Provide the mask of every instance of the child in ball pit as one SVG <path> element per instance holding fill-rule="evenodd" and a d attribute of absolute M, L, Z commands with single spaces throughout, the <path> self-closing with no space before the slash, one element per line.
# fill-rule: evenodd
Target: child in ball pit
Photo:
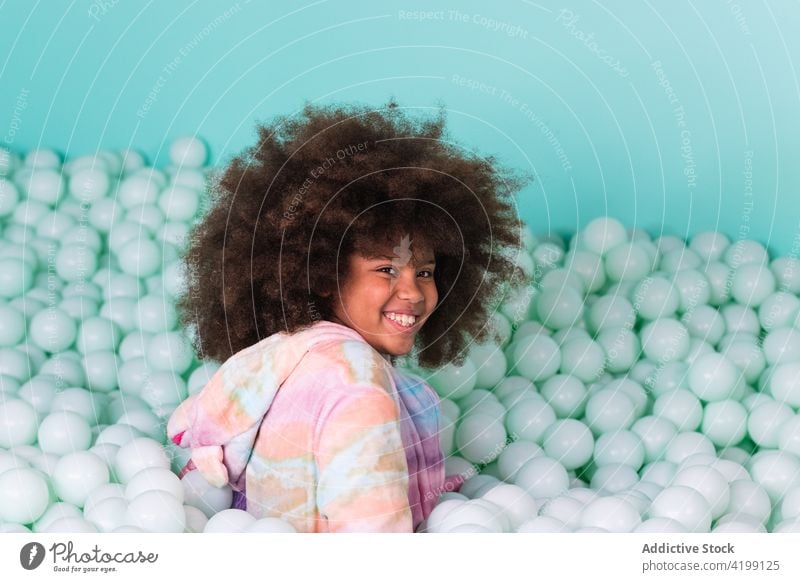
<path fill-rule="evenodd" d="M 194 332 L 194 346 L 201 358 L 223 362 L 206 386 L 179 405 L 168 422 L 168 435 L 178 446 L 191 448 L 191 459 L 182 473 L 197 469 L 211 485 L 233 487 L 234 505 L 258 517 L 281 517 L 301 532 L 413 532 L 428 517 L 440 492 L 459 486 L 446 481 L 439 437 L 438 396 L 420 377 L 395 367 L 398 356 L 416 357 L 420 369 L 463 363 L 470 342 L 490 339 L 489 317 L 507 283 L 522 280 L 512 252 L 520 248 L 521 224 L 515 213 L 512 196 L 527 180 L 456 145 L 446 137 L 443 107 L 434 119 L 413 120 L 392 98 L 385 107 L 306 105 L 297 117 L 281 116 L 258 126 L 259 143 L 236 156 L 214 183 L 210 208 L 191 232 L 185 259 L 188 285 L 178 303 L 183 324 Z"/>

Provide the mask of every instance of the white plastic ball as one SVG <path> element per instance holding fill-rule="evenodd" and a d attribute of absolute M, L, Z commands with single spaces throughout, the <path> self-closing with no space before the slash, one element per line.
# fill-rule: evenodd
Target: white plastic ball
<path fill-rule="evenodd" d="M 99 486 L 109 482 L 109 470 L 104 461 L 89 451 L 77 451 L 63 456 L 57 462 L 53 477 L 53 482 L 56 492 L 61 499 L 78 507 L 83 507 L 89 493 Z"/>
<path fill-rule="evenodd" d="M 19 468 L 7 470 L 0 475 L 0 517 L 3 521 L 21 524 L 29 524 L 37 520 L 46 510 L 50 501 L 50 495 L 47 480 L 38 472 L 32 469 Z"/>
<path fill-rule="evenodd" d="M 128 483 L 137 472 L 150 467 L 170 468 L 170 461 L 162 445 L 153 439 L 145 438 L 135 438 L 121 446 L 115 461 L 115 472 L 121 483 Z"/>
<path fill-rule="evenodd" d="M 620 498 L 611 496 L 597 499 L 586 505 L 581 514 L 579 522 L 582 527 L 600 527 L 609 531 L 619 533 L 626 533 L 634 531 L 641 524 L 641 516 L 634 506 L 628 501 Z"/>
<path fill-rule="evenodd" d="M 65 411 L 51 413 L 41 421 L 38 431 L 38 441 L 41 451 L 58 455 L 63 455 L 75 451 L 84 451 L 90 447 L 92 438 L 90 426 L 83 417 L 73 412 Z"/>
<path fill-rule="evenodd" d="M 207 523 L 203 533 L 235 533 L 244 532 L 257 521 L 255 517 L 245 511 L 237 509 L 226 509 L 212 516 Z"/>
<path fill-rule="evenodd" d="M 126 513 L 126 523 L 150 532 L 175 533 L 182 533 L 185 528 L 185 521 L 186 517 L 182 503 L 169 493 L 159 490 L 148 490 L 130 500 Z"/>
<path fill-rule="evenodd" d="M 654 500 L 648 512 L 648 517 L 661 517 L 675 520 L 685 527 L 689 532 L 704 533 L 710 531 L 711 521 L 711 510 L 708 503 L 704 497 L 694 489 L 683 486 L 672 486 L 663 490 Z"/>
<path fill-rule="evenodd" d="M 169 469 L 155 466 L 142 469 L 135 474 L 127 483 L 125 489 L 125 498 L 130 501 L 139 495 L 147 491 L 155 490 L 168 492 L 176 499 L 183 504 L 184 500 L 184 491 L 183 486 L 178 476 Z"/>
<path fill-rule="evenodd" d="M 514 483 L 522 488 L 535 499 L 554 497 L 560 494 L 568 488 L 569 480 L 566 469 L 557 461 L 546 457 L 537 457 L 530 460 L 521 467 L 517 473 Z"/>
<path fill-rule="evenodd" d="M 194 136 L 183 136 L 174 140 L 171 145 L 169 151 L 170 161 L 177 166 L 183 167 L 196 168 L 204 165 L 208 155 L 207 146 L 202 140 Z"/>

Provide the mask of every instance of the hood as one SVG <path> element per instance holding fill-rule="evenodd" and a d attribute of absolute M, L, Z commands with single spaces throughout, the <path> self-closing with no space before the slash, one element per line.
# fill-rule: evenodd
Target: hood
<path fill-rule="evenodd" d="M 167 434 L 171 441 L 184 448 L 192 448 L 191 461 L 209 483 L 218 488 L 230 483 L 237 491 L 244 487 L 244 472 L 251 455 L 262 420 L 267 413 L 278 390 L 306 353 L 321 343 L 339 340 L 365 340 L 356 331 L 340 324 L 322 320 L 303 330 L 293 333 L 282 332 L 271 335 L 260 342 L 237 353 L 223 363 L 203 389 L 182 402 L 175 410 L 168 421 Z"/>

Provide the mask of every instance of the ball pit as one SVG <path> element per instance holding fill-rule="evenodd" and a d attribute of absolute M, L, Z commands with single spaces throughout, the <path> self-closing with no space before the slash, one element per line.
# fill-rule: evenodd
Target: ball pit
<path fill-rule="evenodd" d="M 800 416 L 798 412 L 798 281 L 800 262 L 790 256 L 771 259 L 762 245 L 749 239 L 733 242 L 721 232 L 701 232 L 687 242 L 668 235 L 654 240 L 641 231 L 629 232 L 611 216 L 595 219 L 554 254 L 552 237 L 541 243 L 528 232 L 526 250 L 534 259 L 534 272 L 525 293 L 513 291 L 492 322 L 499 332 L 511 323 L 512 332 L 495 348 L 507 357 L 506 377 L 488 390 L 505 409 L 506 445 L 475 462 L 475 444 L 486 440 L 479 410 L 463 407 L 475 391 L 469 380 L 431 381 L 443 399 L 443 409 L 460 412 L 453 425 L 460 438 L 455 442 L 443 439 L 448 474 L 461 474 L 466 480 L 458 496 L 443 501 L 422 529 L 433 532 L 496 530 L 497 525 L 471 504 L 489 498 L 496 488 L 516 485 L 535 502 L 531 505 L 519 491 L 520 506 L 528 512 L 523 523 L 514 502 L 505 502 L 497 512 L 515 516 L 509 532 L 797 532 L 796 493 L 800 479 Z M 456 525 L 440 518 L 439 510 L 461 516 Z M 497 482 L 482 480 L 487 475 L 497 475 Z M 480 352 L 484 359 L 487 346 L 475 346 Z"/>
<path fill-rule="evenodd" d="M 446 456 L 446 473 L 466 479 L 458 492 L 444 491 L 420 532 L 800 532 L 800 261 L 792 257 L 771 257 L 758 241 L 731 240 L 721 232 L 701 232 L 687 241 L 628 229 L 612 217 L 600 217 L 567 241 L 525 233 L 519 265 L 531 278 L 522 288 L 510 289 L 489 322 L 502 342 L 472 346 L 463 365 L 411 371 L 424 377 L 441 396 L 442 428 L 440 441 Z M 185 331 L 178 329 L 174 303 L 182 284 L 181 250 L 191 225 L 202 213 L 208 151 L 201 139 L 183 136 L 170 145 L 171 166 L 151 169 L 137 152 L 104 152 L 63 162 L 55 152 L 43 149 L 22 156 L 0 148 L 0 479 L 0 532 L 294 532 L 287 521 L 257 518 L 231 507 L 231 487 L 213 488 L 194 472 L 177 479 L 188 453 L 165 441 L 164 424 L 178 404 L 206 383 L 219 364 L 197 361 Z"/>

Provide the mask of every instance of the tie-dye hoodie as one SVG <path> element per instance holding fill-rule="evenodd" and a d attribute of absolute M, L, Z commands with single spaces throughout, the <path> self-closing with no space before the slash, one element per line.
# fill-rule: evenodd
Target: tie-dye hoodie
<path fill-rule="evenodd" d="M 444 465 L 439 439 L 438 397 L 422 379 L 394 368 L 353 329 L 326 320 L 293 334 L 277 333 L 227 359 L 200 393 L 189 397 L 176 409 L 168 423 L 168 437 L 175 443 L 192 449 L 191 462 L 214 487 L 229 484 L 237 491 L 244 491 L 247 511 L 257 517 L 278 516 L 288 521 L 300 532 L 354 531 L 361 532 L 412 532 L 431 511 L 444 484 Z"/>

